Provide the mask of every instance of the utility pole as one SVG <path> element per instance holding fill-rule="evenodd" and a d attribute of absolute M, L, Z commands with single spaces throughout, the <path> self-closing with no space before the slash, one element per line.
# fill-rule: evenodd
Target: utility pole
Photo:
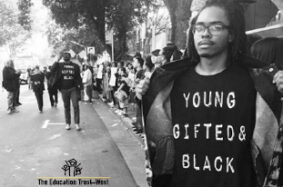
<path fill-rule="evenodd" d="M 112 47 L 112 51 L 111 49 L 112 53 L 112 62 L 114 62 L 114 31 L 112 28 L 111 33 L 112 41 L 112 46 L 111 44 Z"/>

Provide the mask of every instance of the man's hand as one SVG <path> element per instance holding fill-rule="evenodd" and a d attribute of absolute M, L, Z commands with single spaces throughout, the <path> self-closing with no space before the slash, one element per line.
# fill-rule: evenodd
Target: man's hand
<path fill-rule="evenodd" d="M 273 79 L 273 83 L 276 84 L 278 90 L 282 95 L 283 93 L 283 71 L 281 70 L 280 70 L 274 75 Z"/>

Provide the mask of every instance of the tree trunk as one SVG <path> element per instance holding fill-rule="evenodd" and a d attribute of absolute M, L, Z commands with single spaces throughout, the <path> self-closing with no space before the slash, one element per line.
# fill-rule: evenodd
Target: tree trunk
<path fill-rule="evenodd" d="M 164 0 L 164 2 L 169 11 L 170 16 L 171 20 L 172 29 L 171 32 L 171 42 L 175 43 L 179 48 L 184 49 L 186 45 L 186 31 L 188 27 L 189 21 L 191 14 L 190 8 L 192 1 L 193 0 Z"/>

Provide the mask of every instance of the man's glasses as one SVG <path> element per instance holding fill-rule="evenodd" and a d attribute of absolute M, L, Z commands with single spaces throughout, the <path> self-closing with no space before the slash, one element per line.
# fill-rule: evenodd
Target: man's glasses
<path fill-rule="evenodd" d="M 223 31 L 230 28 L 231 27 L 222 23 L 215 23 L 209 24 L 207 27 L 205 24 L 201 23 L 197 24 L 195 24 L 192 29 L 193 34 L 199 35 L 204 33 L 207 29 L 209 33 L 213 35 L 217 35 L 222 33 L 222 31 Z"/>

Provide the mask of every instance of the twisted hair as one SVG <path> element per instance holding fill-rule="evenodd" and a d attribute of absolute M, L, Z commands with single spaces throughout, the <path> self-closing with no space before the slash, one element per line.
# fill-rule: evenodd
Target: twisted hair
<path fill-rule="evenodd" d="M 225 12 L 230 23 L 230 27 L 229 31 L 232 35 L 233 37 L 233 41 L 229 44 L 228 55 L 229 61 L 230 59 L 232 63 L 240 60 L 242 55 L 246 54 L 246 42 L 245 25 L 245 21 L 243 9 L 239 3 L 230 0 L 208 0 L 206 4 L 198 14 L 198 15 L 194 17 L 191 21 L 190 26 L 188 30 L 188 39 L 186 53 L 187 57 L 195 64 L 199 62 L 200 58 L 196 50 L 194 43 L 194 36 L 192 30 L 193 27 L 197 20 L 199 15 L 205 8 L 212 7 L 217 7 L 222 8 Z"/>

